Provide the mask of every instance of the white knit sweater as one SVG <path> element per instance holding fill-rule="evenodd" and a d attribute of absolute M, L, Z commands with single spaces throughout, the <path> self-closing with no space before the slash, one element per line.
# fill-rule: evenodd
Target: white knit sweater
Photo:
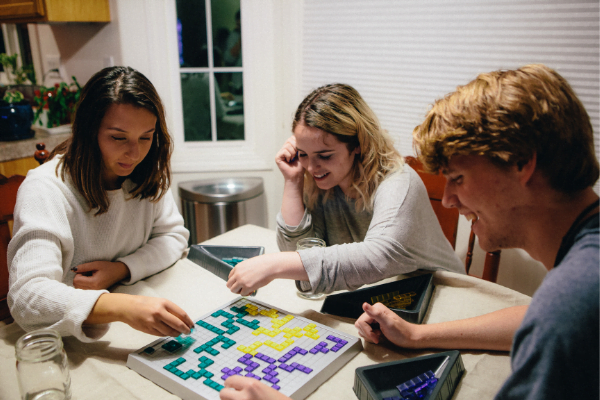
<path fill-rule="evenodd" d="M 130 284 L 162 270 L 179 260 L 187 246 L 189 235 L 170 191 L 156 204 L 148 200 L 130 199 L 127 193 L 135 186 L 130 180 L 125 181 L 121 189 L 108 192 L 110 204 L 108 212 L 95 216 L 84 199 L 74 186 L 68 174 L 64 183 L 55 173 L 58 158 L 56 158 L 27 173 L 25 180 L 19 188 L 14 216 L 13 237 L 8 246 L 9 282 L 8 302 L 13 318 L 22 328 L 28 331 L 45 327 L 56 329 L 63 335 L 75 335 L 80 341 L 88 342 L 99 339 L 108 329 L 107 325 L 82 326 L 100 295 L 108 291 L 74 289 L 73 284 L 74 273 L 71 268 L 91 261 L 121 261 L 128 266 L 132 277 L 125 284 Z"/>

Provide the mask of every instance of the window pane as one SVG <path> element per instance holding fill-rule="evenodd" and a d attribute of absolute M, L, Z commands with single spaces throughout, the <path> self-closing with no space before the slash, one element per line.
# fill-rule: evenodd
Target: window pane
<path fill-rule="evenodd" d="M 181 73 L 181 83 L 183 110 L 184 126 L 184 141 L 211 141 L 211 121 L 209 89 L 209 73 Z"/>
<path fill-rule="evenodd" d="M 179 51 L 179 59 L 181 67 L 208 67 L 208 55 L 205 0 L 177 0 L 178 31 Z"/>
<path fill-rule="evenodd" d="M 244 118 L 242 82 L 242 73 L 215 73 L 215 89 L 216 87 L 215 99 L 217 115 L 217 140 L 244 140 Z M 221 92 L 219 89 L 220 85 L 228 86 L 233 82 L 239 82 L 240 86 L 238 91 Z"/>
<path fill-rule="evenodd" d="M 212 0 L 211 4 L 212 12 L 212 28 L 214 55 L 214 66 L 238 67 L 242 66 L 241 24 L 240 13 L 240 0 Z"/>

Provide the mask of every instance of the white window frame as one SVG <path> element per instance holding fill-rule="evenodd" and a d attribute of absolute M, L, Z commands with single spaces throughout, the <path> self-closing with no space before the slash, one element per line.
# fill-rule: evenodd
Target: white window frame
<path fill-rule="evenodd" d="M 210 94 L 215 93 L 215 73 L 243 73 L 243 67 L 214 67 L 213 44 L 212 12 L 212 0 L 205 0 L 207 39 L 208 63 L 208 67 L 190 67 L 180 68 L 180 73 L 207 73 L 209 76 L 209 91 L 210 103 L 211 125 L 211 142 L 215 142 L 220 141 L 217 139 L 216 108 L 216 104 L 215 96 Z M 184 143 L 192 143 L 195 141 L 187 141 Z M 203 143 L 208 143 L 208 141 L 200 141 Z M 246 133 L 244 131 L 244 138 L 246 137 Z M 246 140 L 244 139 L 238 141 L 242 141 Z M 240 8 L 242 7 L 240 2 Z"/>
<path fill-rule="evenodd" d="M 172 169 L 174 173 L 268 170 L 273 170 L 273 163 L 266 162 L 272 151 L 269 146 L 260 145 L 256 118 L 252 118 L 256 111 L 256 99 L 261 97 L 256 91 L 257 85 L 252 85 L 252 80 L 256 75 L 257 70 L 267 74 L 271 66 L 267 68 L 265 59 L 273 59 L 272 54 L 267 54 L 269 49 L 259 46 L 264 42 L 260 35 L 269 33 L 256 28 L 261 22 L 260 7 L 246 7 L 243 0 L 239 3 L 242 23 L 242 37 L 244 38 L 243 67 L 220 69 L 218 71 L 244 71 L 244 92 L 243 96 L 244 110 L 245 140 L 235 141 L 211 141 L 193 142 L 184 140 L 183 111 L 181 95 L 180 73 L 184 71 L 198 71 L 202 69 L 180 69 L 179 63 L 177 43 L 175 2 L 173 0 L 172 16 L 167 23 L 172 36 L 169 42 L 174 45 L 169 59 L 173 98 L 172 135 L 174 139 L 175 149 L 171 162 Z M 214 96 L 211 96 L 211 105 L 212 123 L 215 124 L 214 111 Z M 210 93 L 214 93 L 214 75 L 210 75 Z M 213 140 L 216 129 L 213 125 Z M 209 42 L 212 33 L 209 28 Z M 213 58 L 210 50 L 209 57 Z"/>

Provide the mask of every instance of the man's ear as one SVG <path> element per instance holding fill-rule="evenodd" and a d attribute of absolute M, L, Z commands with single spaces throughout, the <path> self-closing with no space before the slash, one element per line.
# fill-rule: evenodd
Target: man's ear
<path fill-rule="evenodd" d="M 525 161 L 518 162 L 517 165 L 518 170 L 519 180 L 521 184 L 526 185 L 530 182 L 533 175 L 536 169 L 537 163 L 537 154 L 534 152 L 529 160 Z"/>

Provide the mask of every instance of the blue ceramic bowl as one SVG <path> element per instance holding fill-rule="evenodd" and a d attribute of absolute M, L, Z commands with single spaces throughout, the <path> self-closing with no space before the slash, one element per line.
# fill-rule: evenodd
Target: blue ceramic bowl
<path fill-rule="evenodd" d="M 0 101 L 0 141 L 11 141 L 27 139 L 31 138 L 35 135 L 35 131 L 31 129 L 34 115 L 31 105 L 25 101 L 18 103 L 7 103 L 3 101 Z"/>

